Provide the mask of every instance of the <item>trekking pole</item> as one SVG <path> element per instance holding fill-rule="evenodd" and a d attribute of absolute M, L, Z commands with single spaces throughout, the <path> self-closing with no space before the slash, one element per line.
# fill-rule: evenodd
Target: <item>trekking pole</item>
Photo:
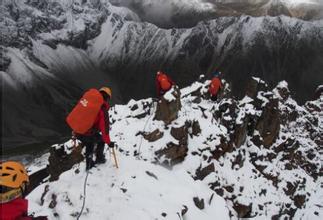
<path fill-rule="evenodd" d="M 120 168 L 118 166 L 118 164 L 115 151 L 114 147 L 112 148 L 112 152 L 114 159 L 116 168 Z"/>

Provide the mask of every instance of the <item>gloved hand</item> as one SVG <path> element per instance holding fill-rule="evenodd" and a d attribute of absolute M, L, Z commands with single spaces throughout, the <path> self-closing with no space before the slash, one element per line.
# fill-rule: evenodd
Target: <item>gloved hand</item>
<path fill-rule="evenodd" d="M 115 146 L 115 142 L 113 142 L 111 141 L 109 145 L 108 144 L 109 148 L 114 148 Z"/>

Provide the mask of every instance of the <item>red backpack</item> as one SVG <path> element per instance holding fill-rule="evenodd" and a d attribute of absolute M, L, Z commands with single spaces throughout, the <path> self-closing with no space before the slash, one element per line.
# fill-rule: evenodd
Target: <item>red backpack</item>
<path fill-rule="evenodd" d="M 215 77 L 211 80 L 211 82 L 209 86 L 209 93 L 213 96 L 217 95 L 218 92 L 221 87 L 221 80 L 219 78 Z"/>
<path fill-rule="evenodd" d="M 67 123 L 73 131 L 79 134 L 84 134 L 89 130 L 91 129 L 99 112 L 102 105 L 104 101 L 102 96 L 100 92 L 95 89 L 91 89 L 84 93 L 84 94 L 77 104 L 70 113 L 67 117 L 66 120 Z"/>

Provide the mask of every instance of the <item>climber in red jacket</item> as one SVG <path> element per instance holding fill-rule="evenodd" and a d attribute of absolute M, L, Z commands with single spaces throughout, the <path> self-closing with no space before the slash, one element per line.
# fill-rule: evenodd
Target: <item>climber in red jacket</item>
<path fill-rule="evenodd" d="M 0 184 L 1 191 L 0 194 L 0 214 L 1 220 L 47 220 L 47 217 L 43 216 L 36 217 L 28 216 L 28 201 L 24 197 L 26 190 L 27 185 L 29 182 L 29 178 L 25 168 L 22 164 L 12 161 L 8 161 L 6 162 L 0 162 L 0 177 L 1 175 Z"/>
<path fill-rule="evenodd" d="M 221 80 L 220 77 L 220 72 L 216 71 L 215 72 L 213 75 L 213 77 L 209 85 L 208 91 L 210 95 L 212 101 L 213 99 L 213 101 L 217 100 L 218 93 L 220 90 L 222 86 Z"/>
<path fill-rule="evenodd" d="M 175 85 L 171 78 L 164 73 L 160 71 L 158 71 L 156 75 L 156 85 L 157 93 L 158 97 L 161 97 L 163 95 L 172 88 L 173 85 Z"/>
<path fill-rule="evenodd" d="M 110 88 L 106 87 L 102 87 L 99 91 L 103 97 L 104 101 L 91 129 L 90 129 L 84 134 L 74 134 L 75 138 L 79 139 L 86 147 L 85 157 L 86 155 L 86 170 L 90 169 L 96 164 L 105 163 L 106 161 L 105 157 L 103 152 L 105 143 L 110 147 L 114 147 L 114 142 L 110 141 L 109 130 L 109 116 L 108 112 L 110 107 L 108 102 L 111 98 L 112 93 Z M 96 143 L 96 159 L 97 160 L 93 161 L 92 157 L 94 149 Z"/>

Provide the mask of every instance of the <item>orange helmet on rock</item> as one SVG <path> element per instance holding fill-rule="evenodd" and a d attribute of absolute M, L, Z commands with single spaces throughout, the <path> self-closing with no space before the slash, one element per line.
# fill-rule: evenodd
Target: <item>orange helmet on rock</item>
<path fill-rule="evenodd" d="M 101 87 L 99 91 L 101 92 L 105 92 L 108 96 L 109 95 L 110 98 L 112 98 L 112 92 L 110 88 L 108 87 L 102 87 L 102 89 Z"/>

